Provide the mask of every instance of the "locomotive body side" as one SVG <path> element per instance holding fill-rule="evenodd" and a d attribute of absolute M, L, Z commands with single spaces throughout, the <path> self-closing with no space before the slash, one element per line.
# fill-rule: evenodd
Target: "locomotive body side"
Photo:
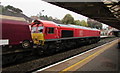
<path fill-rule="evenodd" d="M 60 24 L 56 25 L 59 27 L 59 39 L 68 39 L 74 37 L 74 28 L 67 25 Z"/>
<path fill-rule="evenodd" d="M 54 39 L 58 39 L 59 37 L 58 36 L 59 32 L 58 34 L 58 27 L 53 23 L 45 22 L 43 23 L 44 27 L 44 33 L 43 31 L 44 36 L 45 41 L 46 40 L 49 40 L 52 39 L 50 40 Z"/>
<path fill-rule="evenodd" d="M 92 37 L 100 37 L 100 31 L 96 29 L 93 29 L 80 26 L 72 25 L 64 25 L 64 28 L 62 25 L 58 25 L 61 27 L 60 31 L 62 30 L 66 31 L 70 31 L 66 33 L 63 34 L 66 34 L 70 39 L 73 38 L 73 39 L 76 38 L 85 38 L 89 37 L 87 38 Z M 60 32 L 61 35 L 62 36 L 63 36 L 62 32 L 61 34 Z M 60 38 L 64 38 L 66 37 L 62 37 Z"/>
<path fill-rule="evenodd" d="M 77 38 L 82 37 L 100 37 L 100 31 L 96 29 L 93 29 L 81 26 L 74 25 L 70 25 L 73 26 L 75 30 L 74 31 L 74 37 L 79 37 Z"/>

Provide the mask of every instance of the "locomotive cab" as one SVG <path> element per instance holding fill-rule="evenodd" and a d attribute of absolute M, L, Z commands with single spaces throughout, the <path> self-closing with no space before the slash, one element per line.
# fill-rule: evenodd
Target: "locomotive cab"
<path fill-rule="evenodd" d="M 36 20 L 32 23 L 31 28 L 31 33 L 33 41 L 35 45 L 40 45 L 40 46 L 44 45 L 44 41 L 43 28 L 44 28 L 42 24 L 40 23 L 41 22 Z"/>

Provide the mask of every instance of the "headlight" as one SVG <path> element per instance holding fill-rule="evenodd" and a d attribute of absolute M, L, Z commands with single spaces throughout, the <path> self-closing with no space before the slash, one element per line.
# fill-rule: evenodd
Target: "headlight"
<path fill-rule="evenodd" d="M 40 43 L 43 41 L 39 40 Z"/>
<path fill-rule="evenodd" d="M 37 42 L 38 38 L 37 37 L 34 38 Z"/>
<path fill-rule="evenodd" d="M 42 44 L 42 40 L 39 40 L 40 44 Z"/>

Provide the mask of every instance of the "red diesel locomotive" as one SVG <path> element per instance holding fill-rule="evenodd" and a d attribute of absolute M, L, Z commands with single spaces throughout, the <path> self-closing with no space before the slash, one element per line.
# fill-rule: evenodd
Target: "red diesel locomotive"
<path fill-rule="evenodd" d="M 44 49 L 47 48 L 45 49 L 49 48 L 45 46 L 52 45 L 55 47 L 58 46 L 59 43 L 59 47 L 61 46 L 68 47 L 78 45 L 83 42 L 87 42 L 89 43 L 94 42 L 98 42 L 100 39 L 100 30 L 90 28 L 74 25 L 69 24 L 67 25 L 54 23 L 54 22 L 39 20 L 35 20 L 31 25 L 32 38 L 34 42 L 34 44 L 36 44 L 44 47 Z"/>

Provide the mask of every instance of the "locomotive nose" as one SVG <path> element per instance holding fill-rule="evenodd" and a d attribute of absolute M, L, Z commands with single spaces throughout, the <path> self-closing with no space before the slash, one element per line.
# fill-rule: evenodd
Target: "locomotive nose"
<path fill-rule="evenodd" d="M 32 33 L 31 36 L 32 34 L 32 39 L 34 43 L 34 44 L 39 45 L 44 45 L 44 37 L 42 33 Z"/>

